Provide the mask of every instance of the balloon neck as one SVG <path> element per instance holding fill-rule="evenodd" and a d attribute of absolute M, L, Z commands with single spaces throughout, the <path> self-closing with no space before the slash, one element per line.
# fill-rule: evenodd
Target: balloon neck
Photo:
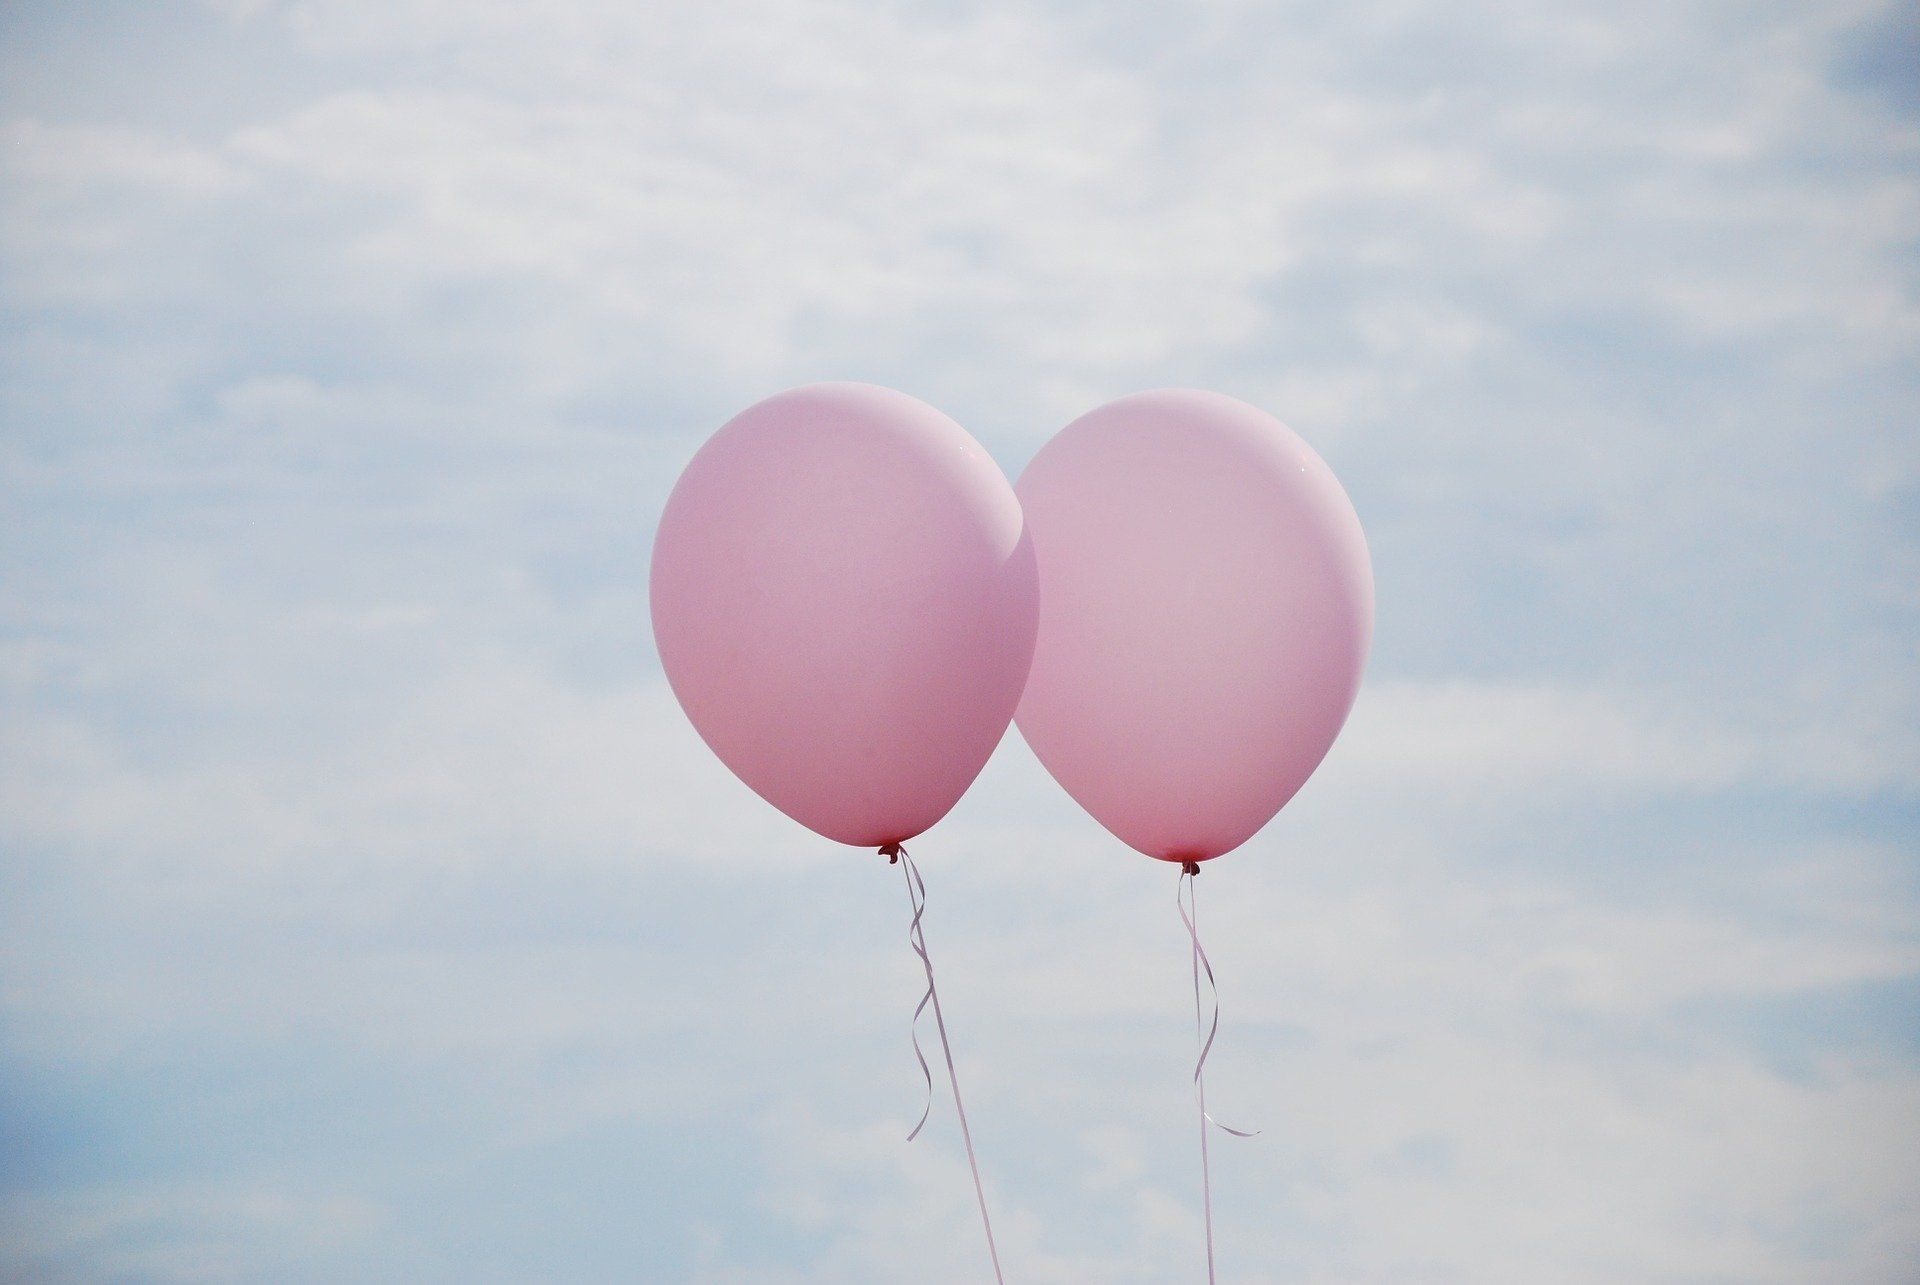
<path fill-rule="evenodd" d="M 903 850 L 899 843 L 889 843 L 878 848 L 879 855 L 887 857 L 890 865 L 897 863 Z"/>
<path fill-rule="evenodd" d="M 1182 873 L 1189 876 L 1196 876 L 1200 871 L 1199 864 L 1195 861 L 1189 860 L 1182 863 Z"/>

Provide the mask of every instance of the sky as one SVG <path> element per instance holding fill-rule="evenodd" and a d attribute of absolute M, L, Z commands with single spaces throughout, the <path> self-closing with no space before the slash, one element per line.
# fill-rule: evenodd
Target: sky
<path fill-rule="evenodd" d="M 814 379 L 869 379 L 922 397 L 967 426 L 1011 476 L 1080 412 L 1145 387 L 1214 387 L 1277 413 L 1328 458 L 1367 527 L 1379 593 L 1375 654 L 1348 729 L 1307 789 L 1198 887 L 1224 1009 L 1209 1106 L 1258 1138 L 1212 1146 L 1221 1278 L 1241 1282 L 1903 1282 L 1920 1276 L 1920 20 L 1901 4 L 1614 0 L 1005 2 L 322 0 L 134 5 L 17 2 L 0 11 L 0 1277 L 48 1282 L 329 1281 L 974 1282 L 989 1277 L 950 1103 L 908 1144 L 922 1100 L 906 1024 L 920 987 L 897 870 L 787 822 L 707 755 L 663 684 L 645 610 L 649 542 L 671 482 L 708 433 L 754 400 Z M 1186 943 L 1169 868 L 1130 853 L 1071 805 L 1012 732 L 958 809 L 914 846 L 929 883 L 927 925 L 1009 1281 L 1130 1283 L 1203 1278 Z"/>

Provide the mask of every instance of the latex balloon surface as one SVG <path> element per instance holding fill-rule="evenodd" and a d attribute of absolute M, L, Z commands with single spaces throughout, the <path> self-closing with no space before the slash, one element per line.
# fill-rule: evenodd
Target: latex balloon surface
<path fill-rule="evenodd" d="M 1264 411 L 1216 393 L 1166 389 L 1130 396 L 1096 409 L 1065 428 L 1038 454 L 1017 484 L 1040 575 L 1040 621 L 1037 645 L 1016 723 L 1038 757 L 1068 793 L 1116 836 L 1145 854 L 1170 861 L 1207 860 L 1243 844 L 1295 795 L 1329 750 L 1355 699 L 1373 628 L 1372 574 L 1361 526 L 1347 496 L 1324 461 L 1298 436 Z"/>
<path fill-rule="evenodd" d="M 668 499 L 656 538 L 651 581 L 652 622 L 664 670 L 682 706 L 707 744 L 750 787 L 789 816 L 831 839 L 872 847 L 911 839 L 945 815 L 973 781 L 1007 728 L 1027 674 L 1036 628 L 1036 571 L 1018 503 L 1004 475 L 978 444 L 950 418 L 907 395 L 868 384 L 834 383 L 801 387 L 760 402 L 725 425 L 694 456 Z"/>

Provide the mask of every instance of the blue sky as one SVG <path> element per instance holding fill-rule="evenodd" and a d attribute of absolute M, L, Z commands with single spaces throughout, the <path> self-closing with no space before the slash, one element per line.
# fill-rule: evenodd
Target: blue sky
<path fill-rule="evenodd" d="M 1105 399 L 1154 385 L 1212 386 L 1274 410 L 1340 472 L 1368 529 L 1380 591 L 1376 655 L 1347 735 L 1296 802 L 1200 883 L 1226 1013 L 1209 1094 L 1222 1117 L 1265 1132 L 1213 1149 L 1223 1276 L 1240 1282 L 1908 1281 L 1920 1252 L 1920 367 L 1920 73 L 1912 12 L 1881 3 L 869 4 L 234 3 L 10 6 L 0 16 L 0 480 L 8 537 L 0 547 L 0 1275 L 51 1281 L 978 1281 L 985 1273 L 952 1114 L 903 1143 L 920 1103 L 904 1025 L 917 993 L 897 872 L 786 823 L 706 756 L 663 687 L 644 612 L 650 531 L 678 468 L 731 413 L 786 385 L 833 377 L 896 385 L 952 413 L 1014 475 L 1056 428 Z M 1170 871 L 1123 850 L 1053 787 L 1014 734 L 952 817 L 921 840 L 929 920 L 1010 1279 L 1045 1283 L 1193 1280 L 1201 1264 L 1183 946 Z"/>

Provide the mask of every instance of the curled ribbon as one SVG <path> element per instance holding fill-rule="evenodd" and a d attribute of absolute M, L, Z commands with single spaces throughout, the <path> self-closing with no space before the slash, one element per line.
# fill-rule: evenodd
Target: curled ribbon
<path fill-rule="evenodd" d="M 1219 1028 L 1219 1004 L 1217 982 L 1197 930 L 1197 900 L 1195 880 L 1200 868 L 1196 862 L 1184 862 L 1176 893 L 1176 903 L 1191 940 L 1197 1039 L 1200 1047 L 1193 1075 L 1200 1116 L 1200 1136 L 1203 1180 L 1203 1199 L 1209 1283 L 1215 1281 L 1215 1254 L 1211 1212 L 1210 1162 L 1208 1151 L 1208 1125 L 1237 1137 L 1255 1137 L 1259 1131 L 1241 1131 L 1218 1121 L 1207 1111 L 1203 1071 Z M 1210 1027 L 1203 1018 L 1200 979 L 1203 969 L 1213 998 L 1213 1013 Z"/>
<path fill-rule="evenodd" d="M 983 1186 L 966 1116 L 922 923 L 926 902 L 925 884 L 916 864 L 901 844 L 889 844 L 880 849 L 881 854 L 902 865 L 912 910 L 909 932 L 909 944 L 922 963 L 927 982 L 927 988 L 914 1012 L 910 1029 L 914 1051 L 926 1081 L 928 1100 L 919 1121 L 908 1136 L 908 1142 L 917 1137 L 929 1117 L 932 1100 L 932 1082 L 930 1070 L 918 1040 L 917 1028 L 920 1015 L 930 1006 L 933 1010 L 975 1190 L 996 1282 L 1005 1285 L 985 1199 Z"/>

